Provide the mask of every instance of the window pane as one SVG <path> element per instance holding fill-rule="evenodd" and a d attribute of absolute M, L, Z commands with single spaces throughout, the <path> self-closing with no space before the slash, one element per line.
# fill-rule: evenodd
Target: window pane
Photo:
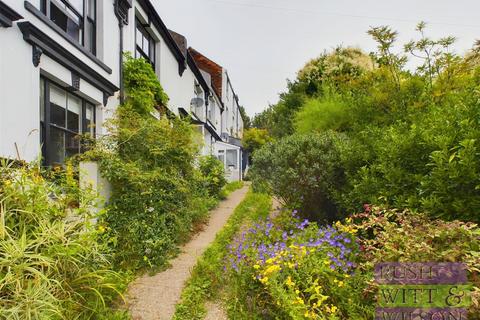
<path fill-rule="evenodd" d="M 46 141 L 50 146 L 50 160 L 51 164 L 63 164 L 65 160 L 65 135 L 63 131 L 52 127 L 50 133 L 50 141 Z"/>
<path fill-rule="evenodd" d="M 84 45 L 87 50 L 91 52 L 95 52 L 95 40 L 96 42 L 95 28 L 94 23 L 88 19 L 87 20 L 85 26 L 85 41 Z"/>
<path fill-rule="evenodd" d="M 45 112 L 45 83 L 44 79 L 40 79 L 40 121 L 44 122 Z"/>
<path fill-rule="evenodd" d="M 62 10 L 54 4 L 52 2 L 50 10 L 50 19 L 63 30 L 71 37 L 77 41 L 81 38 L 80 23 L 80 18 L 74 14 L 72 10 L 64 9 L 69 13 L 68 15 Z"/>
<path fill-rule="evenodd" d="M 228 167 L 232 167 L 235 169 L 237 169 L 237 150 L 227 150 L 226 157 L 226 163 Z"/>
<path fill-rule="evenodd" d="M 66 157 L 70 157 L 79 153 L 80 151 L 80 140 L 78 135 L 70 133 L 65 133 L 65 148 L 66 154 L 65 152 Z"/>
<path fill-rule="evenodd" d="M 50 85 L 50 122 L 62 127 L 65 127 L 66 117 L 66 95 L 65 91 L 55 86 Z"/>
<path fill-rule="evenodd" d="M 81 99 L 71 95 L 68 95 L 68 102 L 67 123 L 67 129 L 71 130 L 72 131 L 79 132 L 80 124 L 80 116 L 82 107 L 82 103 Z"/>
<path fill-rule="evenodd" d="M 52 2 L 50 9 L 50 19 L 61 28 L 65 31 L 67 30 L 67 24 L 68 18 L 66 14 L 60 9 L 55 5 Z"/>
<path fill-rule="evenodd" d="M 95 134 L 95 129 L 94 110 L 94 106 L 87 103 L 86 108 L 86 112 L 85 116 L 86 120 L 86 128 L 87 132 L 91 134 L 93 137 Z"/>
<path fill-rule="evenodd" d="M 143 48 L 144 54 L 145 52 L 148 56 L 150 48 L 149 43 L 149 42 L 146 38 L 143 42 Z"/>
<path fill-rule="evenodd" d="M 143 46 L 143 35 L 139 29 L 137 27 L 136 34 L 136 43 L 141 49 Z"/>
<path fill-rule="evenodd" d="M 67 24 L 67 31 L 66 29 L 67 34 L 75 40 L 79 42 L 80 42 L 81 36 L 81 32 L 80 25 L 81 24 L 77 23 L 71 19 L 68 19 Z"/>
<path fill-rule="evenodd" d="M 218 158 L 222 163 L 222 164 L 226 163 L 224 161 L 224 155 L 222 154 L 217 156 L 219 157 Z"/>
<path fill-rule="evenodd" d="M 83 4 L 84 0 L 68 0 L 68 1 L 72 6 L 75 9 L 80 13 L 83 14 Z"/>

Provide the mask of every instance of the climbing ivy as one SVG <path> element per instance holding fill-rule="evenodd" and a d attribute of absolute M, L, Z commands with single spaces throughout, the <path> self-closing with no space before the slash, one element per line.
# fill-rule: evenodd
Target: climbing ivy
<path fill-rule="evenodd" d="M 149 62 L 143 58 L 139 59 L 132 58 L 131 54 L 127 53 L 125 56 L 124 70 L 123 79 L 128 102 L 139 114 L 147 114 L 155 110 L 155 108 L 167 106 L 169 99 L 158 80 L 154 71 Z"/>

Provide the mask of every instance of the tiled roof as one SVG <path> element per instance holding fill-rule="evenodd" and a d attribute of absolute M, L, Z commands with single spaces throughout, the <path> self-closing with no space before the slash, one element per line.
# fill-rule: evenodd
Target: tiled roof
<path fill-rule="evenodd" d="M 219 97 L 222 97 L 222 85 L 223 67 L 208 58 L 199 52 L 192 48 L 188 49 L 193 59 L 194 57 L 195 62 L 200 69 L 207 72 L 211 75 L 212 82 L 212 86 L 215 91 Z"/>

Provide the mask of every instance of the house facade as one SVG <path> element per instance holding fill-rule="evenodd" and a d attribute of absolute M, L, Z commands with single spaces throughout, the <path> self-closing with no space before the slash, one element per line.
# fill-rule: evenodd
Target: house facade
<path fill-rule="evenodd" d="M 227 71 L 222 71 L 221 90 L 215 90 L 219 83 L 216 75 L 200 67 L 192 51 L 188 49 L 186 38 L 166 27 L 152 3 L 148 0 L 0 0 L 0 110 L 0 157 L 32 161 L 41 156 L 46 165 L 62 164 L 67 157 L 82 151 L 77 135 L 86 133 L 97 136 L 107 133 L 103 125 L 123 100 L 122 78 L 122 61 L 124 52 L 130 52 L 135 58 L 143 58 L 150 62 L 159 80 L 170 99 L 168 109 L 177 116 L 188 117 L 198 128 L 204 141 L 202 153 L 218 155 L 217 145 L 230 145 L 230 137 L 241 138 L 242 123 L 238 107 L 238 100 L 228 79 Z M 241 168 L 239 174 L 230 179 L 241 179 Z M 237 160 L 241 163 L 240 154 Z"/>

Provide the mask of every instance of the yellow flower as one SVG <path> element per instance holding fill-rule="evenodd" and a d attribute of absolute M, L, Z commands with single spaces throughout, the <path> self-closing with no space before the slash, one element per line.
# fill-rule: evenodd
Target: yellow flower
<path fill-rule="evenodd" d="M 292 280 L 290 276 L 288 276 L 287 280 L 285 282 L 286 285 L 290 287 L 294 286 L 295 284 Z"/>
<path fill-rule="evenodd" d="M 280 266 L 276 265 L 272 265 L 268 267 L 263 273 L 266 275 L 268 275 L 280 270 L 281 269 Z"/>
<path fill-rule="evenodd" d="M 260 265 L 256 264 L 255 266 L 254 264 L 254 269 L 259 269 L 260 267 Z"/>
<path fill-rule="evenodd" d="M 331 305 L 331 306 L 326 305 L 325 308 L 327 312 L 333 314 L 334 312 L 335 314 L 338 309 L 335 305 Z"/>

